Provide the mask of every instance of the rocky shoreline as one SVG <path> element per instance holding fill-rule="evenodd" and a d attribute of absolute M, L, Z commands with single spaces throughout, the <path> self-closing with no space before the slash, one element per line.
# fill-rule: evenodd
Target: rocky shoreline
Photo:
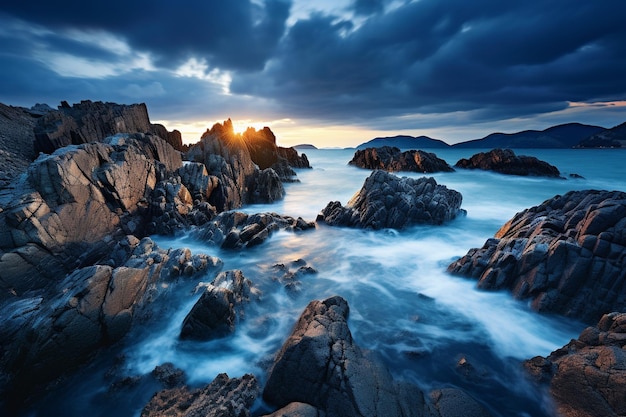
<path fill-rule="evenodd" d="M 120 341 L 149 314 L 152 303 L 178 282 L 193 282 L 199 275 L 215 276 L 211 282 L 196 289 L 203 294 L 181 324 L 180 339 L 209 340 L 234 332 L 246 306 L 260 296 L 255 284 L 238 270 L 224 271 L 221 259 L 185 249 L 160 249 L 149 236 L 189 231 L 207 244 L 233 251 L 253 250 L 279 231 L 302 233 L 316 228 L 316 223 L 276 213 L 247 214 L 236 210 L 248 204 L 270 203 L 284 197 L 284 183 L 296 180 L 295 169 L 310 168 L 306 155 L 276 145 L 275 135 L 268 128 L 235 134 L 230 119 L 207 130 L 197 144 L 184 148 L 177 134 L 149 122 L 146 106 L 85 102 L 72 106 L 65 104 L 35 120 L 14 120 L 14 126 L 33 123 L 33 136 L 24 136 L 41 154 L 0 190 L 0 311 L 4 319 L 0 329 L 0 403 L 10 412 L 18 412 L 26 400 L 37 399 L 53 381 L 84 366 L 99 352 Z M 600 416 L 624 414 L 623 398 L 612 390 L 621 387 L 626 360 L 622 350 L 625 299 L 623 258 L 626 251 L 626 193 L 590 190 L 556 196 L 513 217 L 492 239 L 449 266 L 449 273 L 476 278 L 480 289 L 509 289 L 515 297 L 531 300 L 533 308 L 599 324 L 584 331 L 579 338 L 546 358 L 533 358 L 526 362 L 527 372 L 548 388 L 562 416 Z M 349 305 L 338 295 L 309 303 L 265 374 L 232 378 L 223 373 L 203 388 L 189 388 L 180 372 L 166 363 L 154 371 L 162 388 L 143 409 L 142 416 L 248 416 L 259 399 L 272 407 L 267 416 L 490 416 L 490 410 L 459 388 L 443 387 L 427 392 L 409 383 L 395 380 L 379 359 L 356 344 L 348 327 Z M 332 226 L 399 229 L 420 223 L 439 225 L 463 214 L 461 194 L 435 182 L 434 178 L 402 178 L 376 169 L 346 206 L 330 201 L 317 220 Z"/>

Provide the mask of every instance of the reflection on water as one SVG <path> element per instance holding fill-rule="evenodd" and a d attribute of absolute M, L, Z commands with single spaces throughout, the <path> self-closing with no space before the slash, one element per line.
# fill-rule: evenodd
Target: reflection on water
<path fill-rule="evenodd" d="M 206 384 L 223 371 L 234 377 L 253 372 L 263 382 L 268 364 L 287 336 L 307 302 L 337 294 L 347 299 L 351 309 L 349 324 L 358 345 L 376 351 L 395 376 L 413 382 L 426 389 L 448 386 L 461 386 L 486 405 L 497 416 L 547 415 L 540 395 L 524 382 L 520 362 L 537 355 L 546 355 L 578 335 L 584 325 L 561 318 L 536 314 L 523 302 L 512 299 L 508 294 L 478 291 L 473 281 L 450 276 L 445 271 L 448 264 L 471 248 L 480 246 L 517 212 L 572 189 L 597 188 L 624 189 L 625 168 L 619 151 L 523 151 L 553 163 L 564 173 L 574 172 L 587 177 L 583 181 L 511 177 L 479 171 L 462 171 L 433 175 L 438 182 L 461 192 L 467 215 L 442 226 L 418 226 L 401 232 L 390 230 L 375 231 L 334 228 L 321 224 L 315 229 L 299 233 L 279 232 L 261 246 L 239 252 L 224 251 L 184 236 L 174 238 L 154 237 L 161 247 L 189 247 L 193 252 L 219 256 L 224 262 L 224 270 L 240 268 L 263 294 L 245 307 L 245 316 L 233 335 L 213 342 L 178 341 L 181 322 L 199 296 L 192 291 L 197 282 L 173 284 L 158 302 L 166 306 L 142 327 L 137 328 L 114 350 L 123 357 L 123 375 L 148 374 L 155 366 L 169 361 L 186 372 L 191 384 Z M 270 211 L 311 220 L 332 199 L 345 203 L 361 186 L 369 171 L 346 165 L 354 151 L 320 150 L 306 152 L 314 169 L 297 171 L 301 182 L 286 185 L 287 198 L 272 205 L 257 205 L 244 208 L 249 213 Z M 153 393 L 140 386 L 117 396 L 117 407 L 97 400 L 109 381 L 101 377 L 111 365 L 109 361 L 100 361 L 88 368 L 93 377 L 89 381 L 72 382 L 74 390 L 82 390 L 87 404 L 97 403 L 98 411 L 91 410 L 93 415 L 136 415 Z M 286 288 L 278 263 L 294 273 L 304 263 L 318 273 L 297 275 L 298 285 Z M 443 150 L 436 153 L 453 165 L 460 157 L 469 157 L 475 151 Z M 36 415 L 48 415 L 54 407 L 37 410 Z M 70 411 L 64 415 L 80 415 L 85 410 Z M 214 277 L 205 275 L 201 280 L 210 281 Z M 423 175 L 402 173 L 415 178 Z M 597 156 L 603 158 L 599 169 Z M 58 403 L 72 400 L 57 398 Z"/>

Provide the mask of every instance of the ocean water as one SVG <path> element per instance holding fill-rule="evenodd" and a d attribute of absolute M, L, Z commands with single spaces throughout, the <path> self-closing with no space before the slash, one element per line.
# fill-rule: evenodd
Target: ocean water
<path fill-rule="evenodd" d="M 397 379 L 413 382 L 425 390 L 459 386 L 479 401 L 495 416 L 552 416 L 548 397 L 526 380 L 521 364 L 526 359 L 547 354 L 574 339 L 586 325 L 557 316 L 541 315 L 530 310 L 526 302 L 515 300 L 506 292 L 477 291 L 474 281 L 446 274 L 448 264 L 488 239 L 515 213 L 570 190 L 603 189 L 626 191 L 626 150 L 527 150 L 516 152 L 546 160 L 559 168 L 564 176 L 575 173 L 584 179 L 554 179 L 515 177 L 480 171 L 429 174 L 439 183 L 462 193 L 466 215 L 440 226 L 417 226 L 403 231 L 389 230 L 376 231 L 329 227 L 323 224 L 302 233 L 277 232 L 263 245 L 244 251 L 224 251 L 187 236 L 153 237 L 162 248 L 189 247 L 193 252 L 219 256 L 224 262 L 223 270 L 241 269 L 262 295 L 245 306 L 245 315 L 231 336 L 208 342 L 178 340 L 182 320 L 200 295 L 192 291 L 198 281 L 172 284 L 157 302 L 154 316 L 138 326 L 121 342 L 99 355 L 94 362 L 60 384 L 52 394 L 25 414 L 35 416 L 111 416 L 138 416 L 157 386 L 148 379 L 132 378 L 152 372 L 153 367 L 169 361 L 186 372 L 190 386 L 201 386 L 211 381 L 219 372 L 234 377 L 253 372 L 263 383 L 267 368 L 308 302 L 337 294 L 347 299 L 350 309 L 349 325 L 357 345 L 376 352 Z M 286 198 L 276 204 L 247 206 L 242 210 L 250 213 L 271 212 L 312 220 L 329 201 L 337 200 L 345 204 L 360 188 L 370 171 L 348 166 L 354 150 L 306 150 L 313 169 L 297 170 L 300 182 L 286 185 Z M 297 283 L 288 289 L 278 263 L 293 273 L 304 264 L 318 272 L 297 276 Z M 451 165 L 479 151 L 450 149 L 434 151 Z M 272 408 L 258 400 L 254 413 L 259 416 Z M 115 390 L 111 385 L 123 377 L 130 377 Z M 198 280 L 210 282 L 214 276 L 206 275 Z M 423 174 L 398 173 L 402 176 L 419 177 Z"/>

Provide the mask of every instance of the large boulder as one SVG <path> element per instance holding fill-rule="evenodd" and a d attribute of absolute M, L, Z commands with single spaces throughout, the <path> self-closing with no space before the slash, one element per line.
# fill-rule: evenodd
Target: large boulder
<path fill-rule="evenodd" d="M 395 383 L 387 370 L 378 362 L 368 357 L 353 340 L 347 322 L 349 308 L 347 302 L 342 297 L 335 296 L 322 301 L 312 301 L 301 315 L 291 335 L 278 353 L 271 369 L 263 391 L 263 399 L 280 408 L 288 406 L 292 403 L 305 403 L 331 416 L 423 416 L 425 402 L 423 394 L 415 387 L 408 385 Z"/>
<path fill-rule="evenodd" d="M 168 389 L 156 393 L 141 412 L 141 417 L 159 417 L 163 416 L 176 417 L 250 417 L 250 409 L 258 395 L 260 391 L 259 383 L 253 375 L 247 374 L 239 378 L 229 378 L 227 374 L 219 374 L 211 383 L 200 389 L 191 389 L 187 387 Z"/>
<path fill-rule="evenodd" d="M 626 321 L 626 313 L 610 313 L 602 317 L 596 326 L 589 327 L 582 332 L 578 339 L 572 341 L 565 346 L 553 352 L 547 358 L 537 357 L 525 362 L 525 367 L 538 382 L 548 385 L 551 396 L 555 404 L 558 415 L 564 417 L 597 417 L 626 415 Z"/>
<path fill-rule="evenodd" d="M 33 149 L 34 134 L 33 129 L 36 123 L 37 119 L 28 109 L 18 107 L 8 106 L 0 103 L 0 188 L 5 186 L 27 170 L 27 166 L 36 158 Z"/>
<path fill-rule="evenodd" d="M 307 155 L 303 153 L 299 155 L 297 150 L 292 147 L 288 148 L 284 147 L 277 147 L 278 156 L 284 158 L 291 167 L 296 168 L 311 168 Z"/>
<path fill-rule="evenodd" d="M 439 158 L 433 153 L 417 150 L 402 151 L 396 147 L 384 146 L 379 148 L 368 148 L 361 150 L 357 150 L 349 164 L 362 168 L 371 169 L 378 169 L 391 172 L 404 171 L 428 173 L 441 172 L 454 172 L 453 168 L 449 166 L 447 162 Z"/>
<path fill-rule="evenodd" d="M 510 149 L 501 149 L 497 148 L 487 152 L 481 152 L 468 159 L 460 159 L 454 166 L 458 168 L 487 170 L 509 175 L 528 176 L 540 176 L 560 178 L 561 176 L 558 168 L 546 162 L 531 156 L 517 155 Z"/>
<path fill-rule="evenodd" d="M 471 249 L 467 254 L 449 266 L 448 272 L 477 279 L 479 287 L 485 289 L 509 289 L 518 299 L 530 299 L 532 307 L 538 311 L 557 313 L 583 320 L 590 323 L 595 322 L 605 313 L 626 310 L 626 248 L 626 192 L 589 190 L 571 192 L 551 198 L 540 205 L 518 213 L 501 228 L 492 239 L 487 240 L 482 248 Z"/>
<path fill-rule="evenodd" d="M 34 148 L 36 152 L 51 153 L 58 149 L 71 144 L 76 145 L 98 141 L 118 133 L 151 133 L 159 136 L 177 150 L 182 152 L 183 148 L 180 132 L 169 132 L 161 125 L 154 125 L 150 123 L 146 104 L 123 105 L 112 103 L 94 102 L 86 100 L 71 106 L 64 101 L 58 110 L 48 112 L 39 119 L 34 129 L 35 137 Z"/>
<path fill-rule="evenodd" d="M 365 181 L 363 186 L 359 192 L 355 194 L 345 207 L 339 202 L 330 202 L 318 216 L 318 220 L 323 221 L 330 225 L 369 228 L 375 229 L 388 228 L 400 229 L 417 224 L 441 224 L 454 218 L 463 212 L 460 208 L 463 196 L 458 192 L 437 183 L 434 178 L 425 177 L 417 179 L 405 177 L 401 178 L 381 170 L 376 170 Z"/>

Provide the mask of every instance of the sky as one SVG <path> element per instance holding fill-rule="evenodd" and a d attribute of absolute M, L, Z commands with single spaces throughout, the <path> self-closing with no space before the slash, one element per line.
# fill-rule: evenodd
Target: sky
<path fill-rule="evenodd" d="M 270 126 L 282 146 L 310 143 L 320 147 L 351 147 L 379 136 L 425 135 L 451 143 L 480 138 L 494 132 L 511 133 L 528 129 L 541 130 L 561 123 L 578 122 L 610 128 L 626 121 L 626 1 L 622 0 L 315 0 L 182 0 L 110 0 L 106 2 L 32 0 L 4 2 L 0 5 L 0 103 L 28 107 L 41 102 L 56 108 L 62 100 L 72 104 L 85 100 L 130 104 L 146 102 L 151 121 L 182 131 L 184 142 L 193 143 L 216 122 L 231 118 L 237 131 Z"/>

